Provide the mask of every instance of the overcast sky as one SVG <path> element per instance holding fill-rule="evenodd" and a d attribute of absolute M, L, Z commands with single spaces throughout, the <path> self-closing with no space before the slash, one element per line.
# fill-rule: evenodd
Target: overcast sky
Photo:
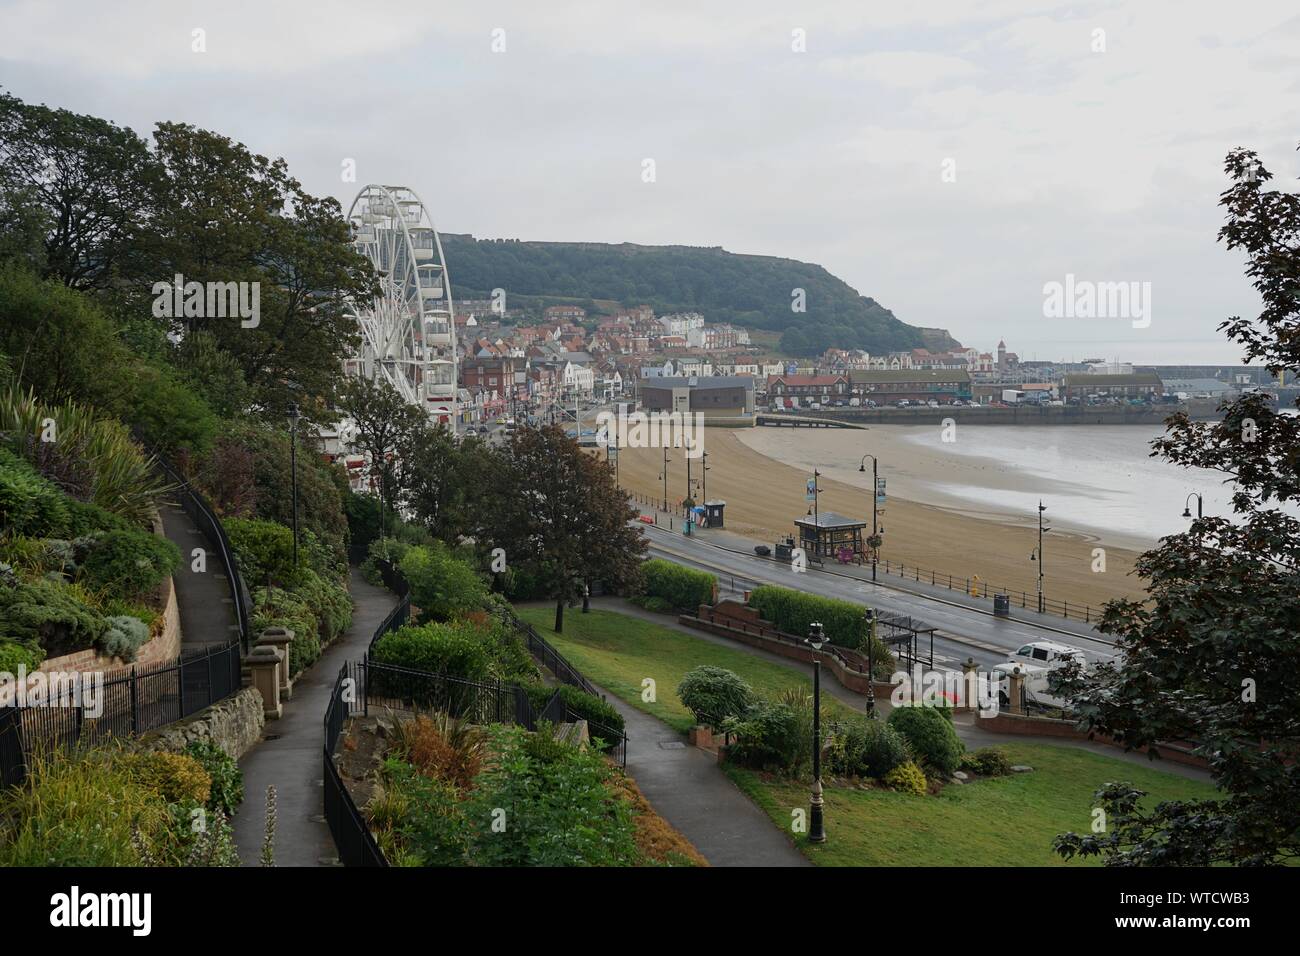
<path fill-rule="evenodd" d="M 1217 244 L 1223 155 L 1234 146 L 1253 147 L 1287 190 L 1300 174 L 1300 17 L 1294 2 L 1153 0 L 1107 3 L 1030 0 L 874 2 L 532 0 L 528 2 L 343 0 L 0 2 L 0 84 L 19 97 L 107 117 L 145 134 L 158 119 L 192 122 L 231 135 L 263 154 L 282 155 L 308 190 L 349 202 L 365 181 L 410 185 L 423 195 L 440 230 L 486 237 L 705 245 L 817 262 L 914 325 L 946 327 L 963 342 L 990 351 L 1000 337 L 1025 359 L 1109 357 L 1148 362 L 1235 361 L 1240 354 L 1214 331 L 1224 316 L 1259 311 L 1237 255 Z M 1045 318 L 1043 286 L 1071 274 L 1081 281 L 1151 283 L 1150 326 L 1124 318 Z M 356 160 L 358 184 L 341 181 L 346 158 Z M 205 30 L 206 52 L 193 52 L 195 29 Z M 655 161 L 655 182 L 642 181 L 645 159 Z"/>

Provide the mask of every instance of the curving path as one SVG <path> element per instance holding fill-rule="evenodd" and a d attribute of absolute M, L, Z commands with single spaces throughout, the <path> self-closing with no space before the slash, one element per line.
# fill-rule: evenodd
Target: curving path
<path fill-rule="evenodd" d="M 239 761 L 244 778 L 245 798 L 233 820 L 234 836 L 244 866 L 259 866 L 265 827 L 266 788 L 274 784 L 277 794 L 275 866 L 337 866 L 337 851 L 323 815 L 322 755 L 324 744 L 323 719 L 334 682 L 345 660 L 362 658 L 374 632 L 399 599 L 389 591 L 367 584 L 355 567 L 351 569 L 349 586 L 355 605 L 351 627 L 324 651 L 320 659 L 296 679 L 290 700 L 283 702 L 283 717 L 267 723 L 262 740 Z"/>

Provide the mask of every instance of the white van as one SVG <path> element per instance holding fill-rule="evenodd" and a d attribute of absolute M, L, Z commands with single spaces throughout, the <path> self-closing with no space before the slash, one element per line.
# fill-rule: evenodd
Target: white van
<path fill-rule="evenodd" d="M 1008 656 L 1008 663 L 1049 668 L 1061 666 L 1071 659 L 1077 660 L 1085 668 L 1087 663 L 1084 653 L 1079 649 L 1053 641 L 1036 641 L 1025 644 Z"/>

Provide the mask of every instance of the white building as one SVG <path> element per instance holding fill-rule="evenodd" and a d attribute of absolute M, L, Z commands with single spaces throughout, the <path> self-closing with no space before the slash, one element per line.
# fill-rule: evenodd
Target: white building
<path fill-rule="evenodd" d="M 663 329 L 663 334 L 687 337 L 692 330 L 702 330 L 705 323 L 704 317 L 697 312 L 672 314 L 659 317 L 658 321 Z"/>

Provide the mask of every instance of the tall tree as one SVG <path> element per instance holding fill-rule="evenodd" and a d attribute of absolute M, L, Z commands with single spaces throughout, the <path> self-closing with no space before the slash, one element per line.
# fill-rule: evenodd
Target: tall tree
<path fill-rule="evenodd" d="M 105 287 L 122 273 L 124 264 L 146 226 L 159 170 L 146 142 L 130 130 L 98 118 L 26 103 L 10 95 L 0 93 L 0 193 L 4 193 L 5 231 L 11 239 L 1 245 L 31 261 L 29 239 L 32 228 L 41 228 L 44 249 L 38 265 L 68 286 L 81 289 Z M 15 230 L 27 236 L 15 243 Z"/>
<path fill-rule="evenodd" d="M 355 428 L 351 442 L 354 447 L 366 455 L 372 481 L 378 484 L 381 501 L 391 515 L 398 495 L 395 461 L 402 449 L 411 447 L 411 436 L 428 424 L 422 411 L 406 402 L 394 388 L 382 379 L 371 380 L 363 377 L 351 377 L 343 386 L 340 406 Z"/>
<path fill-rule="evenodd" d="M 235 357 L 260 411 L 279 421 L 290 402 L 297 402 L 310 421 L 328 421 L 330 407 L 337 402 L 341 362 L 356 343 L 356 325 L 350 314 L 349 299 L 368 300 L 378 289 L 371 264 L 352 249 L 350 230 L 335 199 L 309 196 L 289 173 L 283 159 L 270 160 L 221 135 L 183 124 L 159 123 L 154 134 L 161 176 L 136 291 L 151 296 L 154 282 L 170 282 L 177 273 L 188 282 L 257 282 L 260 293 L 257 325 L 222 316 L 172 316 L 176 330 L 208 332 L 222 349 Z"/>
<path fill-rule="evenodd" d="M 548 597 L 556 601 L 555 631 L 562 632 L 564 605 L 580 596 L 586 583 L 600 581 L 617 588 L 636 580 L 645 543 L 639 528 L 630 525 L 636 515 L 605 465 L 581 451 L 577 442 L 556 425 L 538 429 L 521 429 L 512 440 L 507 453 L 509 478 L 504 486 L 506 493 L 498 497 L 490 510 L 490 545 L 504 548 L 510 565 L 529 565 L 545 578 Z"/>
<path fill-rule="evenodd" d="M 1063 834 L 1056 849 L 1065 857 L 1099 855 L 1112 865 L 1274 864 L 1300 858 L 1300 717 L 1294 686 L 1300 654 L 1300 522 L 1282 509 L 1300 502 L 1300 417 L 1273 412 L 1264 396 L 1249 393 L 1221 407 L 1222 421 L 1197 424 L 1176 413 L 1153 451 L 1179 466 L 1212 469 L 1234 482 L 1231 516 L 1209 516 L 1195 521 L 1186 533 L 1170 536 L 1140 558 L 1136 572 L 1147 581 L 1147 602 L 1119 601 L 1108 605 L 1100 626 L 1117 637 L 1118 660 L 1082 674 L 1073 669 L 1063 675 L 1062 689 L 1073 697 L 1085 727 L 1136 747 L 1156 747 L 1161 741 L 1192 740 L 1223 795 L 1211 800 L 1165 802 L 1147 810 L 1138 805 L 1139 790 L 1113 783 L 1097 794 L 1108 819 L 1104 834 Z M 1251 150 L 1235 150 L 1225 160 L 1231 185 L 1220 197 L 1227 219 L 1218 236 L 1228 249 L 1241 252 L 1265 308 L 1255 320 L 1232 316 L 1219 327 L 1254 360 L 1262 360 L 1273 373 L 1300 368 L 1300 196 L 1266 187 L 1272 177 Z"/>

